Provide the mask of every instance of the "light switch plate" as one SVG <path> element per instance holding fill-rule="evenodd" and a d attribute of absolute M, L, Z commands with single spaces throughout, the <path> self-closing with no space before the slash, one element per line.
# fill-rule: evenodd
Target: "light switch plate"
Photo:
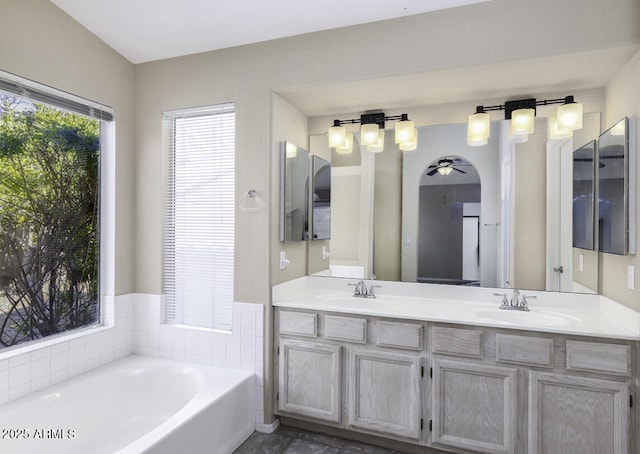
<path fill-rule="evenodd" d="M 635 268 L 633 265 L 629 265 L 628 268 L 627 279 L 627 283 L 628 289 L 633 290 L 635 289 Z"/>
<path fill-rule="evenodd" d="M 584 271 L 584 258 L 583 254 L 579 254 L 579 271 L 582 272 Z"/>

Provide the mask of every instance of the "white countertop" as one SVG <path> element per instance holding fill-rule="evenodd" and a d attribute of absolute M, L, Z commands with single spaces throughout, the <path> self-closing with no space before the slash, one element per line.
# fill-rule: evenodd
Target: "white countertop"
<path fill-rule="evenodd" d="M 640 313 L 598 295 L 582 295 L 523 291 L 522 293 L 538 297 L 529 301 L 530 311 L 499 310 L 501 299 L 494 292 L 511 294 L 512 290 L 472 288 L 440 285 L 376 282 L 382 288 L 376 288 L 377 295 L 375 299 L 353 297 L 353 289 L 346 284 L 358 281 L 312 276 L 273 286 L 273 305 L 280 307 L 435 322 L 546 332 L 573 335 L 601 337 L 631 340 L 640 340 Z"/>

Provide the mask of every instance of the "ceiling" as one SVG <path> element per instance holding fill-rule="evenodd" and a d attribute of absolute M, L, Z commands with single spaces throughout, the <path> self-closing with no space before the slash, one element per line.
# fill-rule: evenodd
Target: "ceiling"
<path fill-rule="evenodd" d="M 392 77 L 318 86 L 284 89 L 277 92 L 310 117 L 365 111 L 378 108 L 390 110 L 417 106 L 434 105 L 481 100 L 498 99 L 502 101 L 558 92 L 570 94 L 576 91 L 604 87 L 613 77 L 638 51 L 638 46 L 627 46 L 566 55 L 517 60 Z"/>
<path fill-rule="evenodd" d="M 306 0 L 217 0 L 50 0 L 56 5 L 134 64 L 220 49 L 335 28 L 379 21 L 482 2 L 490 0 Z"/>

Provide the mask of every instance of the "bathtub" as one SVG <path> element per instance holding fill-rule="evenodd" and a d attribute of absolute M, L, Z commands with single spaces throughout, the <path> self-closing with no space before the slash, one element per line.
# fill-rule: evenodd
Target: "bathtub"
<path fill-rule="evenodd" d="M 0 453 L 25 453 L 109 453 L 133 454 L 145 452 L 155 454 L 186 452 L 230 453 L 254 431 L 254 374 L 246 371 L 188 364 L 155 358 L 136 356 L 130 356 L 0 407 Z"/>

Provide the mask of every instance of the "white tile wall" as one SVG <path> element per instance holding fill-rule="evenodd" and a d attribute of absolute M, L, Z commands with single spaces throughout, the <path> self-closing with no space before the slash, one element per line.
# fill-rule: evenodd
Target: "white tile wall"
<path fill-rule="evenodd" d="M 86 330 L 56 339 L 47 340 L 8 352 L 0 352 L 0 404 L 42 389 L 131 354 L 157 357 L 223 367 L 250 370 L 256 373 L 256 424 L 263 424 L 263 304 L 233 303 L 233 327 L 231 333 L 172 326 L 161 323 L 161 299 L 160 295 L 138 294 L 128 294 L 105 300 L 105 326 Z"/>
<path fill-rule="evenodd" d="M 264 341 L 263 318 L 264 305 L 233 302 L 233 324 L 231 333 L 162 324 L 162 303 L 160 295 L 136 294 L 134 298 L 133 318 L 134 322 L 133 337 L 133 352 L 136 354 L 222 367 L 255 371 L 256 377 L 256 424 L 263 424 L 263 345 Z"/>
<path fill-rule="evenodd" d="M 48 339 L 19 348 L 0 353 L 0 404 L 10 401 L 39 390 L 133 353 L 133 299 L 130 294 L 111 298 L 107 297 L 104 304 L 105 318 L 105 326 L 83 330 L 64 336 Z"/>

